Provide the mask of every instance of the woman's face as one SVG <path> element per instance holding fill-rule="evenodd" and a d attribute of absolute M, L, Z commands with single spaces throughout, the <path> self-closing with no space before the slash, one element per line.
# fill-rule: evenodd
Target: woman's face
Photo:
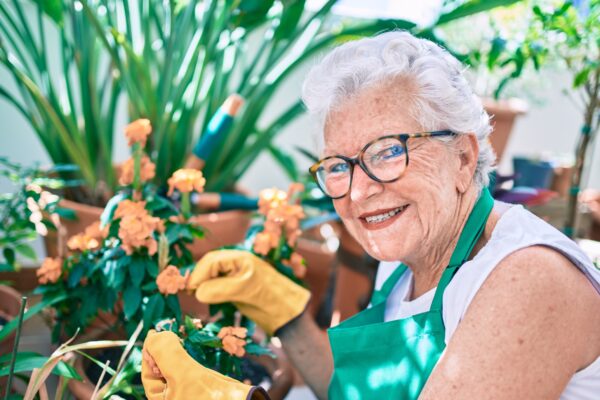
<path fill-rule="evenodd" d="M 457 197 L 457 171 L 461 163 L 458 153 L 440 141 L 421 138 L 408 140 L 409 165 L 400 179 L 390 183 L 381 183 L 371 180 L 359 166 L 354 167 L 351 191 L 344 197 L 333 201 L 334 205 L 346 228 L 370 255 L 379 260 L 401 260 L 405 262 L 425 256 L 424 252 L 433 250 L 432 246 L 440 241 L 455 216 Z M 342 104 L 340 108 L 330 114 L 325 127 L 325 142 L 324 157 L 337 154 L 353 157 L 370 141 L 387 134 L 424 132 L 423 128 L 410 116 L 404 101 L 396 95 L 391 97 L 388 90 L 373 88 L 365 91 Z"/>

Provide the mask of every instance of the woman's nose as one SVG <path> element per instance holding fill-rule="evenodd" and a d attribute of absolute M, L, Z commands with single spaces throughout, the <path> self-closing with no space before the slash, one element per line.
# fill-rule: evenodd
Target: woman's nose
<path fill-rule="evenodd" d="M 366 173 L 359 165 L 356 165 L 353 172 L 352 181 L 349 194 L 352 201 L 355 202 L 359 202 L 369 198 L 379 193 L 383 190 L 383 184 L 372 179 Z"/>

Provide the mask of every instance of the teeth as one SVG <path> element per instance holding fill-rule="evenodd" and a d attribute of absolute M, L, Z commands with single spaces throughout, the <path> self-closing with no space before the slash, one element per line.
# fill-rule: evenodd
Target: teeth
<path fill-rule="evenodd" d="M 366 217 L 365 216 L 365 220 L 369 223 L 377 223 L 382 222 L 390 218 L 404 210 L 407 207 L 405 206 L 392 210 L 382 214 Z"/>

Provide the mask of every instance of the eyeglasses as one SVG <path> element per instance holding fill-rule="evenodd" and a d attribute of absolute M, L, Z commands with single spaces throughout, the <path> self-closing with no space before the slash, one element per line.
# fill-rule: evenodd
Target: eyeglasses
<path fill-rule="evenodd" d="M 367 143 L 355 158 L 338 155 L 327 157 L 310 166 L 309 171 L 323 192 L 328 196 L 334 199 L 338 199 L 345 196 L 350 190 L 355 165 L 359 165 L 362 170 L 372 179 L 377 182 L 384 183 L 394 182 L 402 176 L 408 165 L 409 161 L 407 143 L 408 139 L 417 138 L 447 136 L 453 136 L 457 133 L 447 130 L 436 131 L 408 134 L 404 133 L 384 136 Z"/>

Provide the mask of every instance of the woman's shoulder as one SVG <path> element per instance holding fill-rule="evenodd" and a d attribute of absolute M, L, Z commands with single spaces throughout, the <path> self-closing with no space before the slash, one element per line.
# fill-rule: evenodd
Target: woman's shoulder
<path fill-rule="evenodd" d="M 564 303 L 578 308 L 570 312 L 568 308 L 564 311 L 572 318 L 578 317 L 583 325 L 579 328 L 585 329 L 586 324 L 595 319 L 596 326 L 600 326 L 600 313 L 592 311 L 600 309 L 600 272 L 578 246 L 559 231 L 520 206 L 514 206 L 504 209 L 497 221 L 487 243 L 473 259 L 461 267 L 444 294 L 444 321 L 446 325 L 446 342 L 450 341 L 459 324 L 478 299 L 492 310 L 498 310 L 498 303 L 510 298 L 521 311 L 529 306 L 539 309 L 537 314 L 554 318 L 559 316 L 560 310 L 551 306 L 550 300 L 562 299 Z M 600 350 L 600 341 L 596 350 Z M 492 293 L 489 297 L 485 293 Z"/>
<path fill-rule="evenodd" d="M 532 246 L 515 251 L 500 261 L 478 291 L 449 342 L 444 358 L 440 363 L 436 382 L 456 381 L 456 398 L 474 398 L 493 387 L 499 393 L 507 394 L 504 398 L 517 398 L 511 395 L 521 394 L 520 398 L 558 398 L 575 372 L 590 365 L 600 354 L 600 315 L 597 311 L 600 307 L 600 297 L 588 279 L 563 254 L 544 246 Z M 457 365 L 465 374 L 457 374 Z M 471 378 L 474 383 L 469 385 Z"/>

